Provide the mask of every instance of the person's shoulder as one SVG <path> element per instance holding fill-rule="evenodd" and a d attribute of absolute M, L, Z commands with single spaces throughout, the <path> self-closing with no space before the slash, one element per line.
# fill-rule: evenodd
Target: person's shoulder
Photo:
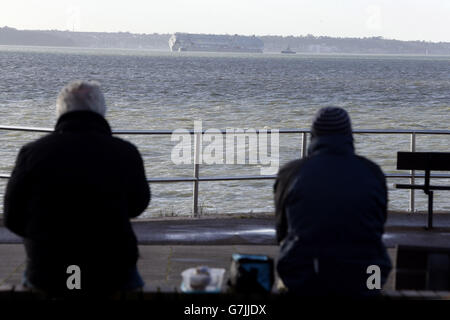
<path fill-rule="evenodd" d="M 276 194 L 280 195 L 285 192 L 296 178 L 301 168 L 307 160 L 309 158 L 300 158 L 302 159 L 297 159 L 289 162 L 282 166 L 279 170 L 274 184 L 273 189 Z"/>
<path fill-rule="evenodd" d="M 49 133 L 35 140 L 28 142 L 21 147 L 19 153 L 22 154 L 28 154 L 34 151 L 39 150 L 42 146 L 46 145 L 54 138 L 54 134 L 53 133 Z"/>
<path fill-rule="evenodd" d="M 365 157 L 360 155 L 356 155 L 357 158 L 366 165 L 374 169 L 376 169 L 381 170 L 380 166 L 376 163 L 373 161 Z"/>
<path fill-rule="evenodd" d="M 384 179 L 384 174 L 381 168 L 378 164 L 371 160 L 365 157 L 360 155 L 356 155 L 357 158 L 371 171 L 375 174 L 378 175 L 383 176 Z"/>
<path fill-rule="evenodd" d="M 132 153 L 140 155 L 140 153 L 137 146 L 131 142 L 127 140 L 114 136 L 112 137 L 114 144 L 125 152 L 132 152 Z"/>
<path fill-rule="evenodd" d="M 296 159 L 289 162 L 285 164 L 280 168 L 278 173 L 278 177 L 289 176 L 295 173 L 304 163 L 306 159 L 304 158 L 302 159 Z"/>

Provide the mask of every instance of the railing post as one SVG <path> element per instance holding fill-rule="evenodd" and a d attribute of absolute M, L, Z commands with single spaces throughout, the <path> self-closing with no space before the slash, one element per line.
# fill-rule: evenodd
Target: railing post
<path fill-rule="evenodd" d="M 199 171 L 201 159 L 201 143 L 202 133 L 201 131 L 199 132 L 194 132 L 194 170 L 193 175 L 195 179 L 193 183 L 193 197 L 192 202 L 193 200 L 192 208 L 193 216 L 196 217 L 198 216 L 198 207 L 199 185 Z"/>
<path fill-rule="evenodd" d="M 306 157 L 307 153 L 307 149 L 306 151 L 307 145 L 307 134 L 308 133 L 304 132 L 302 134 L 302 143 L 301 154 L 301 158 L 302 158 Z"/>
<path fill-rule="evenodd" d="M 415 191 L 414 189 L 410 189 L 410 200 L 409 211 L 413 213 L 414 211 L 415 213 Z M 416 134 L 414 131 L 412 134 L 411 132 L 411 137 L 410 146 L 411 152 L 415 152 L 416 150 Z M 414 184 L 415 182 L 415 170 L 411 170 L 410 174 L 411 172 L 410 184 Z"/>

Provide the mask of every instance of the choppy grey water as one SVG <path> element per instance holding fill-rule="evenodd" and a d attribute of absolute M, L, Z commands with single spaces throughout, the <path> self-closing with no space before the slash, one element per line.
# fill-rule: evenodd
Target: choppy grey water
<path fill-rule="evenodd" d="M 314 113 L 322 106 L 333 105 L 344 107 L 351 115 L 354 129 L 450 129 L 450 57 L 352 56 L 312 56 L 302 55 L 167 53 L 142 51 L 41 48 L 0 47 L 0 125 L 52 127 L 56 121 L 54 108 L 56 95 L 63 85 L 74 79 L 89 79 L 101 82 L 109 108 L 107 118 L 114 130 L 129 129 L 193 129 L 194 120 L 203 120 L 203 128 L 308 128 Z M 204 213 L 268 212 L 273 210 L 272 191 L 273 181 L 200 182 L 200 206 Z M 176 143 L 171 141 L 170 136 L 123 136 L 138 146 L 144 158 L 148 177 L 192 177 L 193 165 L 175 166 L 171 160 L 171 152 Z M 374 160 L 387 172 L 395 172 L 396 151 L 409 149 L 409 135 L 356 135 L 357 152 Z M 153 200 L 143 217 L 159 215 L 191 214 L 192 183 L 152 184 Z M 0 131 L 0 173 L 10 173 L 20 146 L 42 134 Z M 200 175 L 260 175 L 260 166 L 248 165 L 201 165 Z M 299 156 L 301 141 L 299 134 L 280 135 L 280 163 L 285 163 Z M 450 136 L 437 136 L 417 137 L 417 151 L 449 151 Z M 409 191 L 390 188 L 390 210 L 404 210 L 408 208 Z M 435 203 L 436 210 L 450 210 L 450 198 L 448 192 L 438 192 Z M 423 193 L 417 192 L 417 209 L 425 211 L 426 203 Z M 0 193 L 4 192 L 6 181 L 0 182 Z M 408 182 L 404 180 L 388 180 L 389 186 L 397 182 Z M 437 182 L 449 184 L 449 179 Z"/>

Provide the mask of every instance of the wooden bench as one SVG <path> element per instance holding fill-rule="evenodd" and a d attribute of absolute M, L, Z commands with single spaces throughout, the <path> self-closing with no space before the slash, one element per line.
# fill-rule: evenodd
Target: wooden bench
<path fill-rule="evenodd" d="M 396 184 L 395 187 L 399 189 L 420 189 L 424 191 L 424 193 L 428 195 L 428 229 L 433 228 L 433 196 L 434 190 L 445 190 L 450 191 L 450 186 L 438 186 L 430 184 L 430 175 L 431 171 L 450 171 L 450 153 L 438 152 L 397 152 L 397 170 L 425 170 L 425 179 L 423 185 L 411 184 Z"/>

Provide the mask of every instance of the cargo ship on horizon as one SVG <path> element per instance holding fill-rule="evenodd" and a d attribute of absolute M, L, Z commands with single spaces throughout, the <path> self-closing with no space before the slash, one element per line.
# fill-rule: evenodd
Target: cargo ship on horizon
<path fill-rule="evenodd" d="M 229 35 L 199 34 L 178 33 L 174 33 L 169 40 L 169 47 L 172 52 L 194 51 L 205 52 L 232 52 L 255 53 L 263 53 L 264 45 L 263 41 L 255 36 Z"/>

